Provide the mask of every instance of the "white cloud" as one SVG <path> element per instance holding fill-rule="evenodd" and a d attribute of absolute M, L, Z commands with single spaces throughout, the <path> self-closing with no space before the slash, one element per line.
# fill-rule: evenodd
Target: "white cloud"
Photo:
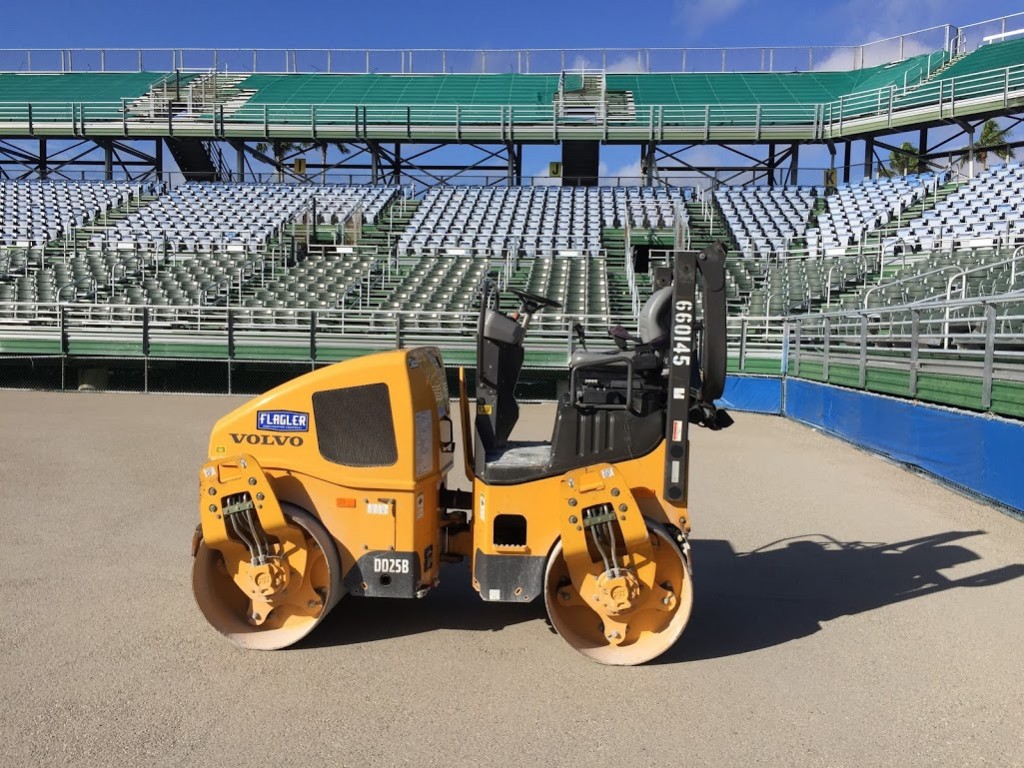
<path fill-rule="evenodd" d="M 814 67 L 815 71 L 850 71 L 854 66 L 868 68 L 908 59 L 922 54 L 933 53 L 936 49 L 910 38 L 903 40 L 901 57 L 901 45 L 899 39 L 891 39 L 863 46 L 863 63 L 859 52 L 855 53 L 855 47 L 835 48 L 829 56 L 815 63 Z M 882 39 L 882 34 L 867 35 L 866 39 Z M 940 58 L 937 56 L 933 58 L 938 63 Z"/>
<path fill-rule="evenodd" d="M 638 52 L 621 54 L 610 60 L 599 52 L 592 52 L 588 55 L 578 54 L 570 62 L 566 71 L 595 70 L 601 70 L 604 61 L 604 71 L 608 73 L 637 73 L 646 72 L 646 62 Z"/>
<path fill-rule="evenodd" d="M 647 71 L 646 64 L 639 55 L 624 55 L 613 61 L 608 62 L 605 72 L 612 73 L 642 73 Z"/>
<path fill-rule="evenodd" d="M 895 36 L 908 34 L 914 31 L 958 21 L 962 18 L 964 5 L 962 0 L 917 0 L 913 3 L 883 2 L 876 0 L 847 0 L 831 7 L 822 20 L 822 25 L 843 31 L 843 36 L 847 42 L 858 45 Z M 930 51 L 942 48 L 944 41 L 943 33 L 938 30 L 925 38 L 916 39 L 917 43 Z M 899 41 L 892 41 L 897 47 Z"/>
<path fill-rule="evenodd" d="M 643 173 L 641 162 L 637 160 L 633 162 L 625 164 L 610 171 L 606 163 L 601 162 L 599 166 L 599 184 L 637 185 L 642 183 Z"/>
<path fill-rule="evenodd" d="M 747 0 L 675 0 L 675 19 L 677 24 L 685 28 L 690 35 L 698 35 L 715 25 L 731 16 L 745 4 Z"/>

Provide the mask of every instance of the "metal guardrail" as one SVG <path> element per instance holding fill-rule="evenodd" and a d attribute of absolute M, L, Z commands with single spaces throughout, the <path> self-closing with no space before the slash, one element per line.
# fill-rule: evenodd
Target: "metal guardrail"
<path fill-rule="evenodd" d="M 924 374 L 964 377 L 981 381 L 980 407 L 985 410 L 992 406 L 993 383 L 998 380 L 1024 383 L 1024 291 L 999 296 L 942 302 L 934 302 L 793 317 L 787 319 L 787 353 L 791 375 L 805 376 L 807 364 L 816 365 L 820 380 L 830 381 L 837 366 L 844 366 L 856 376 L 849 384 L 868 389 L 868 371 L 874 369 L 904 372 L 909 376 L 907 396 L 918 397 L 919 379 Z"/>
<path fill-rule="evenodd" d="M 985 298 L 794 316 L 733 316 L 728 321 L 730 362 L 736 371 L 764 375 L 790 375 L 876 391 L 1021 416 L 1015 406 L 993 400 L 995 385 L 1024 387 L 1024 291 L 1020 292 Z M 476 312 L 446 313 L 343 309 L 323 310 L 193 306 L 189 307 L 70 304 L 0 304 L 0 361 L 37 357 L 154 361 L 164 359 L 245 362 L 271 361 L 314 366 L 377 351 L 424 345 L 440 345 L 450 365 L 474 365 Z M 628 320 L 615 316 L 543 316 L 531 326 L 527 347 L 527 367 L 565 370 L 577 342 L 571 325 L 578 319 L 590 328 Z M 973 381 L 981 394 L 969 402 L 945 401 L 919 386 L 923 377 L 950 377 L 950 381 Z M 905 382 L 897 390 L 878 384 L 878 377 L 895 374 Z M 595 335 L 587 340 L 590 350 L 613 349 L 611 341 Z"/>
<path fill-rule="evenodd" d="M 236 73 L 352 73 L 421 74 L 484 73 L 558 74 L 568 69 L 601 69 L 611 72 L 769 72 L 773 71 L 857 69 L 900 60 L 921 50 L 947 49 L 956 35 L 956 27 L 945 24 L 859 45 L 835 46 L 772 46 L 679 48 L 637 47 L 483 49 L 479 48 L 335 49 L 315 48 L 106 48 L 0 49 L 0 71 L 25 72 L 132 72 L 169 70 L 214 71 Z"/>
<path fill-rule="evenodd" d="M 299 137 L 311 139 L 358 138 L 382 134 L 406 139 L 427 134 L 461 139 L 497 135 L 509 140 L 523 138 L 559 140 L 563 136 L 580 134 L 655 140 L 683 137 L 699 141 L 726 137 L 759 139 L 782 135 L 817 140 L 836 138 L 859 130 L 892 127 L 918 122 L 929 117 L 948 118 L 979 109 L 1005 108 L 1024 97 L 1024 63 L 995 70 L 901 87 L 894 86 L 846 95 L 832 102 L 810 104 L 678 104 L 639 106 L 630 117 L 612 114 L 589 118 L 559 117 L 557 105 L 482 105 L 250 104 L 226 109 L 224 103 L 204 112 L 187 111 L 169 102 L 156 103 L 144 98 L 105 102 L 0 102 L 0 132 L 24 135 L 88 135 L 232 137 Z"/>

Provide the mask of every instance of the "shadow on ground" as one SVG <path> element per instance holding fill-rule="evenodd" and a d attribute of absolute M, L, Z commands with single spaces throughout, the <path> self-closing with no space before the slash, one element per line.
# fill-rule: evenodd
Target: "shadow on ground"
<path fill-rule="evenodd" d="M 508 603 L 485 603 L 471 586 L 470 571 L 467 563 L 445 567 L 441 573 L 441 585 L 420 599 L 401 599 L 346 597 L 311 635 L 302 643 L 302 647 L 319 647 L 365 643 L 381 639 L 413 635 L 439 630 L 460 630 L 478 632 L 496 632 L 513 625 L 530 621 L 538 621 L 538 631 L 551 631 L 544 620 L 546 616 L 542 599 L 520 604 Z"/>
<path fill-rule="evenodd" d="M 960 543 L 984 531 L 953 531 L 895 543 L 841 542 L 820 533 L 773 542 L 750 552 L 736 552 L 726 540 L 696 540 L 693 544 L 696 602 L 689 626 L 678 644 L 653 663 L 672 663 L 749 653 L 819 632 L 823 622 L 952 589 L 985 587 L 1024 576 L 1024 564 L 1009 565 L 962 578 L 947 577 L 942 570 L 980 560 L 980 556 Z M 307 647 L 355 644 L 440 630 L 495 632 L 522 622 L 537 621 L 539 631 L 548 632 L 542 600 L 526 604 L 484 603 L 470 586 L 469 569 L 465 564 L 443 570 L 441 587 L 419 600 L 346 598 L 303 645 Z"/>
<path fill-rule="evenodd" d="M 807 535 L 775 542 L 747 553 L 736 553 L 727 540 L 698 540 L 693 543 L 696 599 L 690 623 L 679 643 L 656 662 L 665 663 L 727 656 L 759 650 L 813 634 L 821 629 L 822 622 L 954 589 L 986 587 L 1024 576 L 1024 564 L 1008 565 L 961 578 L 946 577 L 941 571 L 982 559 L 975 552 L 959 543 L 984 531 L 953 531 L 895 543 L 841 542 L 824 535 Z"/>

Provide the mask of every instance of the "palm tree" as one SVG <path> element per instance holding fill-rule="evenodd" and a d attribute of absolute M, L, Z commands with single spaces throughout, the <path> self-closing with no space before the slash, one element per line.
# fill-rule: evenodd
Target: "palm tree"
<path fill-rule="evenodd" d="M 890 152 L 889 157 L 890 163 L 889 163 L 892 175 L 906 175 L 917 170 L 919 164 L 918 149 L 908 141 L 904 141 L 901 145 L 899 151 L 894 150 Z"/>
<path fill-rule="evenodd" d="M 265 154 L 271 151 L 275 162 L 276 178 L 278 182 L 283 181 L 283 166 L 286 159 L 290 156 L 302 154 L 317 146 L 322 146 L 324 158 L 324 164 L 326 164 L 326 151 L 327 145 L 312 141 L 297 142 L 280 140 L 273 140 L 269 142 L 259 142 L 255 147 L 257 151 Z M 343 154 L 348 154 L 349 148 L 341 142 L 333 142 L 334 146 Z"/>
<path fill-rule="evenodd" d="M 1001 128 L 996 120 L 990 119 L 983 124 L 981 133 L 974 147 L 974 158 L 980 162 L 983 168 L 987 170 L 990 153 L 1004 161 L 1014 158 L 1014 149 L 1007 144 L 1011 132 L 1011 128 Z M 971 151 L 969 147 L 958 152 L 957 158 L 961 166 L 969 162 Z"/>
<path fill-rule="evenodd" d="M 983 168 L 988 169 L 989 151 L 1004 162 L 1014 157 L 1014 149 L 1007 144 L 1011 132 L 1011 128 L 1001 128 L 996 120 L 990 119 L 983 124 L 979 144 L 975 150 L 975 156 L 981 163 Z"/>

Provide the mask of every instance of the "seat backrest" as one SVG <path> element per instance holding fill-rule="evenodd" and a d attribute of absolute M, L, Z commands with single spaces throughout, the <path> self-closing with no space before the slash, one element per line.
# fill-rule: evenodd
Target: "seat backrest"
<path fill-rule="evenodd" d="M 671 287 L 664 287 L 654 292 L 648 299 L 641 310 L 638 320 L 638 328 L 641 341 L 655 349 L 663 348 L 669 341 L 671 330 L 671 309 L 672 291 Z"/>

